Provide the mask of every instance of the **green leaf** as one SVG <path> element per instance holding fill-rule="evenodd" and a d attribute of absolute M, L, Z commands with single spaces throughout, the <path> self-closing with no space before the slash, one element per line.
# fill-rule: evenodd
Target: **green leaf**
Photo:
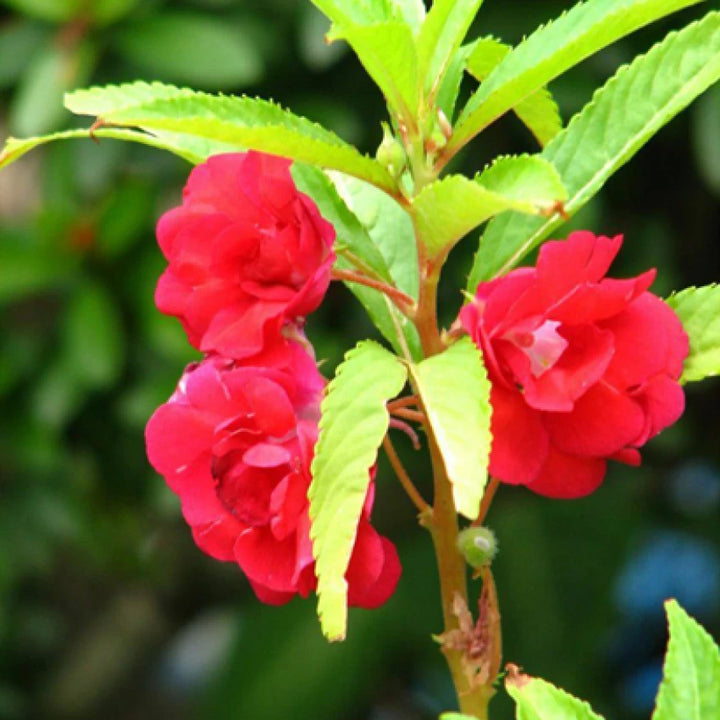
<path fill-rule="evenodd" d="M 292 168 L 292 174 L 299 189 L 311 196 L 318 206 L 322 215 L 334 226 L 337 235 L 336 244 L 337 257 L 336 266 L 343 269 L 356 269 L 373 274 L 389 283 L 395 284 L 384 256 L 366 228 L 341 197 L 335 184 L 322 170 L 311 166 L 295 163 Z M 391 344 L 398 354 L 418 358 L 420 345 L 416 330 L 408 320 L 388 299 L 383 293 L 368 287 L 349 282 L 344 283 L 364 306 L 374 324 Z M 344 251 L 348 251 L 353 255 L 350 260 Z M 381 197 L 387 197 L 377 191 Z"/>
<path fill-rule="evenodd" d="M 569 68 L 606 46 L 637 29 L 673 12 L 697 3 L 702 0 L 589 0 L 578 5 L 533 33 L 506 56 L 471 98 L 461 114 L 446 150 L 450 156 L 489 124 Z"/>
<path fill-rule="evenodd" d="M 413 205 L 418 233 L 430 255 L 434 257 L 446 254 L 457 241 L 473 229 L 493 216 L 510 209 L 525 213 L 547 215 L 551 213 L 558 202 L 563 201 L 567 195 L 559 176 L 552 164 L 538 156 L 501 157 L 472 181 L 461 175 L 449 175 L 425 187 L 414 200 Z"/>
<path fill-rule="evenodd" d="M 79 114 L 97 115 L 104 125 L 135 127 L 154 134 L 177 133 L 190 137 L 201 138 L 239 149 L 254 149 L 337 170 L 359 177 L 391 193 L 396 190 L 395 182 L 384 168 L 330 131 L 271 102 L 247 97 L 216 96 L 156 83 L 149 84 L 141 82 L 77 91 L 66 96 L 66 107 Z"/>
<path fill-rule="evenodd" d="M 562 128 L 562 121 L 557 103 L 547 88 L 541 88 L 518 103 L 513 109 L 518 117 L 536 138 L 541 146 L 546 145 Z M 512 47 L 492 37 L 486 37 L 476 41 L 467 61 L 468 72 L 481 82 L 485 80 L 499 63 L 512 51 Z"/>
<path fill-rule="evenodd" d="M 409 126 L 414 125 L 418 113 L 419 101 L 419 83 L 416 46 L 411 29 L 403 22 L 394 21 L 367 25 L 352 23 L 343 23 L 333 37 L 345 39 L 352 47 L 366 71 L 382 92 L 391 111 Z"/>
<path fill-rule="evenodd" d="M 710 86 L 720 78 L 720 12 L 711 12 L 703 19 L 669 35 L 646 54 L 624 67 L 597 92 L 592 100 L 539 155 L 556 167 L 569 194 L 564 210 L 572 215 L 595 195 L 611 175 L 622 166 L 661 128 Z M 529 218 L 513 214 L 493 220 L 486 229 L 470 275 L 468 289 L 473 293 L 477 283 L 508 271 L 564 221 L 558 214 L 543 219 Z"/>
<path fill-rule="evenodd" d="M 720 374 L 720 286 L 714 284 L 697 288 L 693 287 L 687 288 L 668 298 L 667 302 L 679 317 L 689 338 L 690 344 L 690 353 L 685 361 L 681 382 L 695 381 Z"/>
<path fill-rule="evenodd" d="M 420 30 L 417 41 L 418 68 L 419 76 L 427 95 L 432 95 L 434 90 L 440 87 L 453 58 L 460 46 L 482 3 L 482 0 L 435 0 Z"/>
<path fill-rule="evenodd" d="M 673 600 L 668 600 L 665 604 L 669 625 L 670 639 L 664 665 L 663 680 L 660 687 L 652 720 L 716 720 L 720 715 L 720 650 L 710 635 Z"/>
<path fill-rule="evenodd" d="M 36 23 L 24 21 L 17 21 L 0 27 L 0 87 L 9 87 L 15 84 L 39 47 L 43 47 L 49 40 L 48 33 L 46 29 Z"/>
<path fill-rule="evenodd" d="M 75 292 L 67 309 L 63 331 L 63 349 L 61 353 L 76 379 L 82 386 L 90 388 L 102 388 L 111 385 L 118 377 L 124 361 L 124 342 L 122 324 L 115 304 L 109 294 L 100 284 L 86 284 Z"/>
<path fill-rule="evenodd" d="M 85 3 L 84 0 L 4 0 L 4 4 L 14 8 L 21 13 L 49 22 L 65 22 L 79 15 Z"/>
<path fill-rule="evenodd" d="M 472 521 L 477 517 L 486 483 L 491 438 L 490 429 L 491 408 L 489 400 L 490 386 L 480 352 L 470 338 L 463 338 L 441 353 L 409 367 L 416 390 L 419 394 L 444 462 L 446 471 L 453 488 L 453 496 L 457 511 Z"/>
<path fill-rule="evenodd" d="M 466 715 L 460 713 L 452 712 L 446 712 L 440 716 L 439 720 L 477 720 L 475 717 Z"/>
<path fill-rule="evenodd" d="M 512 668 L 505 679 L 505 688 L 516 704 L 516 720 L 602 720 L 602 717 L 593 712 L 589 704 L 569 694 L 546 681 L 528 676 Z"/>
<path fill-rule="evenodd" d="M 63 94 L 68 90 L 87 81 L 95 62 L 96 56 L 95 48 L 89 42 L 83 42 L 71 47 L 53 43 L 39 49 L 27 66 L 21 78 L 10 108 L 9 125 L 11 132 L 21 135 L 36 135 L 57 129 L 69 116 L 62 106 Z"/>
<path fill-rule="evenodd" d="M 374 342 L 364 341 L 348 352 L 328 387 L 323 401 L 319 435 L 312 464 L 313 479 L 308 494 L 310 502 L 311 536 L 318 580 L 318 612 L 324 634 L 331 640 L 345 639 L 347 619 L 347 583 L 344 578 L 352 552 L 358 524 L 370 481 L 369 471 L 375 462 L 378 449 L 388 429 L 389 417 L 385 403 L 398 394 L 406 382 L 407 370 L 398 358 Z"/>
<path fill-rule="evenodd" d="M 365 182 L 336 173 L 331 173 L 331 178 L 340 196 L 349 208 L 357 217 L 384 258 L 394 284 L 401 290 L 415 299 L 418 297 L 419 286 L 417 252 L 414 229 L 411 217 L 402 207 L 386 194 Z"/>
<path fill-rule="evenodd" d="M 150 72 L 153 76 L 174 82 L 187 83 L 215 89 L 230 89 L 257 83 L 264 74 L 263 62 L 251 29 L 199 13 L 165 12 L 161 14 L 149 15 L 127 25 L 113 35 L 113 41 L 120 53 L 140 68 Z"/>

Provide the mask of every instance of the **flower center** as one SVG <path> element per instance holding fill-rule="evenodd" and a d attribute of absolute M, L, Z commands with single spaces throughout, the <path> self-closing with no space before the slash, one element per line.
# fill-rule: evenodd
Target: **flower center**
<path fill-rule="evenodd" d="M 536 377 L 540 376 L 556 364 L 568 345 L 568 341 L 559 334 L 557 330 L 561 323 L 557 321 L 547 320 L 536 328 L 529 330 L 517 326 L 505 333 L 504 338 L 512 343 L 527 356 L 530 361 L 530 371 Z"/>

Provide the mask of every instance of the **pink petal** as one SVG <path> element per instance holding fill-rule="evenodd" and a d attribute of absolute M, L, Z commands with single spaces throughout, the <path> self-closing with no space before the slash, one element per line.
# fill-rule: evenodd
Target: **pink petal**
<path fill-rule="evenodd" d="M 492 416 L 491 427 L 493 439 L 490 460 L 490 473 L 504 482 L 512 484 L 526 484 L 532 481 L 545 461 L 549 446 L 548 434 L 541 422 L 541 414 L 529 408 L 518 391 L 511 391 L 494 384 L 491 393 Z"/>
<path fill-rule="evenodd" d="M 583 457 L 591 456 L 602 457 L 612 455 L 627 446 L 632 445 L 643 429 L 645 422 L 645 416 L 642 408 L 635 400 L 602 382 L 595 385 L 576 402 L 573 411 L 568 413 L 543 413 L 543 424 L 549 433 L 553 445 L 564 452 Z"/>
<path fill-rule="evenodd" d="M 539 494 L 550 497 L 568 499 L 577 498 L 590 494 L 600 486 L 604 478 L 606 467 L 606 460 L 594 458 L 580 458 L 563 453 L 552 446 L 540 473 L 527 487 L 531 490 Z"/>

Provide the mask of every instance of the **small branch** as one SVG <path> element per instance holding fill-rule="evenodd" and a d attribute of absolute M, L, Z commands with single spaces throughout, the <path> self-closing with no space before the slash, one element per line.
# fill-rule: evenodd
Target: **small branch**
<path fill-rule="evenodd" d="M 414 314 L 416 305 L 413 298 L 396 288 L 384 282 L 372 278 L 352 270 L 348 270 L 333 268 L 331 275 L 331 279 L 336 280 L 348 281 L 367 286 L 377 290 L 388 296 L 405 315 L 410 315 Z"/>
<path fill-rule="evenodd" d="M 400 460 L 389 437 L 386 435 L 383 441 L 383 446 L 388 457 L 390 463 L 406 493 L 421 514 L 425 514 L 432 509 L 422 497 L 411 480 Z"/>
<path fill-rule="evenodd" d="M 482 525 L 485 519 L 500 483 L 498 479 L 490 477 L 482 499 L 478 516 L 472 523 L 473 526 L 478 526 Z"/>
<path fill-rule="evenodd" d="M 403 418 L 410 421 L 420 423 L 426 422 L 426 416 L 424 412 L 402 408 L 398 408 L 392 411 L 392 415 Z"/>
<path fill-rule="evenodd" d="M 394 417 L 390 417 L 389 423 L 389 427 L 405 433 L 409 438 L 415 450 L 419 450 L 421 446 L 418 436 L 414 429 L 407 423 Z"/>
<path fill-rule="evenodd" d="M 394 413 L 396 409 L 412 406 L 416 407 L 420 404 L 417 395 L 410 395 L 404 397 L 395 399 L 387 403 L 387 408 L 390 413 Z"/>

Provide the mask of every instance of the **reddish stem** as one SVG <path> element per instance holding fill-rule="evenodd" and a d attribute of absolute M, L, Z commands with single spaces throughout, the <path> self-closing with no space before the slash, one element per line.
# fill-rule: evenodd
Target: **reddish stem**
<path fill-rule="evenodd" d="M 383 293 L 390 298 L 399 309 L 407 316 L 412 316 L 415 311 L 415 301 L 411 297 L 395 287 L 352 270 L 333 268 L 331 275 L 331 279 L 357 283 L 377 290 Z"/>

